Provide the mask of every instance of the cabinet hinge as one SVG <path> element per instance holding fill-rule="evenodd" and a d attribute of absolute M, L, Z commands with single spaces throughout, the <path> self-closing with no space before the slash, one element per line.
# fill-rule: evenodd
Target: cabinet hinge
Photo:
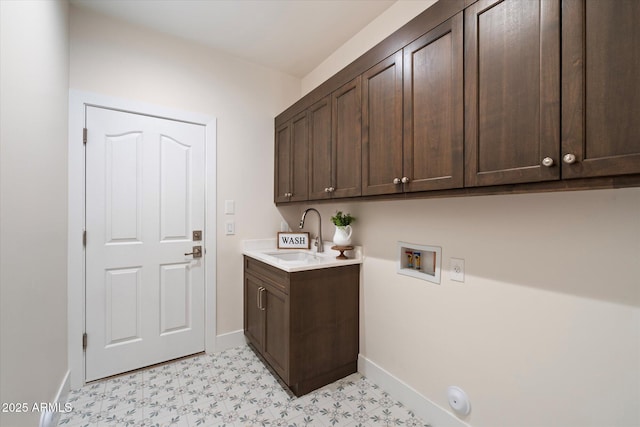
<path fill-rule="evenodd" d="M 86 247 L 87 238 L 87 234 L 86 230 L 83 230 L 82 243 L 84 248 L 85 247 Z"/>
<path fill-rule="evenodd" d="M 83 145 L 87 143 L 87 132 L 88 134 L 87 128 L 83 128 Z"/>
<path fill-rule="evenodd" d="M 82 341 L 83 351 L 86 351 L 87 345 L 87 333 L 83 333 Z"/>

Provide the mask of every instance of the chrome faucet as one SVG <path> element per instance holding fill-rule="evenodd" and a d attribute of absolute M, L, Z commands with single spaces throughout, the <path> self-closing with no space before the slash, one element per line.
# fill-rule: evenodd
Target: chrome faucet
<path fill-rule="evenodd" d="M 308 208 L 303 212 L 302 217 L 299 224 L 299 227 L 301 230 L 304 226 L 306 216 L 309 211 L 314 211 L 318 214 L 319 227 L 319 231 L 317 236 L 315 240 L 315 245 L 317 248 L 317 252 L 320 253 L 324 252 L 324 247 L 323 243 L 322 236 L 321 217 L 319 211 L 314 208 Z"/>

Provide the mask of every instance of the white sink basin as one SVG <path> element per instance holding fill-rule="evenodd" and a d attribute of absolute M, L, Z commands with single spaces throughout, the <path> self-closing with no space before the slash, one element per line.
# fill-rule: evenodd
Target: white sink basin
<path fill-rule="evenodd" d="M 276 239 L 260 239 L 258 240 L 249 240 L 243 242 L 244 247 L 243 254 L 257 260 L 284 271 L 292 273 L 297 272 L 356 264 L 362 264 L 363 260 L 362 251 L 361 247 L 357 247 L 348 253 L 349 259 L 336 259 L 340 252 L 329 248 L 333 246 L 332 242 L 324 242 L 325 252 L 318 253 L 314 250 L 301 248 L 293 249 L 276 249 Z"/>
<path fill-rule="evenodd" d="M 320 258 L 316 255 L 311 253 L 299 251 L 295 251 L 291 252 L 280 252 L 266 253 L 265 255 L 275 258 L 280 262 L 301 264 L 317 262 Z"/>

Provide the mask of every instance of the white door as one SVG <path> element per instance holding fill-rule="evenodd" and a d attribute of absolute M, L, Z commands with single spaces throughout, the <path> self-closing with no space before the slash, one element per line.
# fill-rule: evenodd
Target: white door
<path fill-rule="evenodd" d="M 87 142 L 86 147 L 86 328 L 87 335 L 86 362 L 86 382 L 191 354 L 204 351 L 204 259 L 188 255 L 196 245 L 204 248 L 204 241 L 193 241 L 193 230 L 204 230 L 205 183 L 205 126 L 96 107 L 86 107 Z"/>

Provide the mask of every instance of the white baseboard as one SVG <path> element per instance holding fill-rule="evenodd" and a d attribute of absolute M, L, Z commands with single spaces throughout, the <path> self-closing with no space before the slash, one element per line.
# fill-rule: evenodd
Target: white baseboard
<path fill-rule="evenodd" d="M 417 417 L 419 417 L 432 427 L 472 427 L 471 425 L 461 420 L 448 411 L 422 395 L 410 386 L 378 365 L 362 355 L 359 355 L 358 362 L 358 372 L 379 386 L 408 408 L 412 410 Z"/>
<path fill-rule="evenodd" d="M 55 398 L 51 402 L 57 410 L 54 411 L 48 410 L 41 412 L 41 415 L 39 423 L 39 427 L 56 427 L 61 416 L 62 412 L 66 410 L 65 405 L 67 403 L 70 390 L 70 371 L 67 371 L 57 392 Z"/>
<path fill-rule="evenodd" d="M 240 330 L 216 336 L 215 352 L 220 352 L 232 348 L 241 346 L 246 344 L 246 341 L 243 330 Z"/>

